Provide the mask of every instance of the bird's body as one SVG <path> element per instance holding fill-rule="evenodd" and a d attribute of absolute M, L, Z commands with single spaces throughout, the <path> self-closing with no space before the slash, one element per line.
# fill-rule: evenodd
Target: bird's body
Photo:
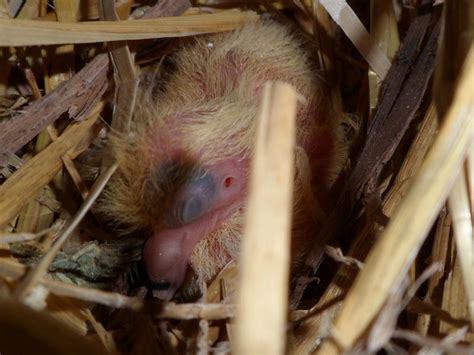
<path fill-rule="evenodd" d="M 159 94 L 151 94 L 151 90 L 143 90 L 137 103 L 132 131 L 128 136 L 115 138 L 114 145 L 120 168 L 111 181 L 99 207 L 109 219 L 127 231 L 138 230 L 150 231 L 144 247 L 143 256 L 148 275 L 159 296 L 168 300 L 181 285 L 189 264 L 200 279 L 209 282 L 229 260 L 237 258 L 242 230 L 250 160 L 252 156 L 258 107 L 264 81 L 275 80 L 287 82 L 294 86 L 300 96 L 297 114 L 297 161 L 295 183 L 293 226 L 293 255 L 302 255 L 314 239 L 317 224 L 310 201 L 325 199 L 329 187 L 342 166 L 346 151 L 336 130 L 340 122 L 327 114 L 327 96 L 300 42 L 283 26 L 270 20 L 246 25 L 235 32 L 199 37 L 193 43 L 180 50 L 172 57 L 175 69 Z"/>

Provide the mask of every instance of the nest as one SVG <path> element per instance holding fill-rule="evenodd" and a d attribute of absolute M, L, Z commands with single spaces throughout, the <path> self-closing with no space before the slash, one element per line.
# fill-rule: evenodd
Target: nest
<path fill-rule="evenodd" d="M 11 0 L 0 6 L 0 281 L 0 353 L 272 353 L 398 353 L 426 351 L 472 354 L 474 337 L 473 145 L 474 84 L 474 3 L 468 0 L 456 2 L 430 1 L 273 1 L 159 1 L 158 5 L 133 1 L 107 2 L 24 2 Z M 198 300 L 165 302 L 150 298 L 140 279 L 141 239 L 116 237 L 94 212 L 94 202 L 117 167 L 106 141 L 110 130 L 126 132 L 130 124 L 138 82 L 137 71 L 160 61 L 179 46 L 182 37 L 233 30 L 245 23 L 270 15 L 299 32 L 307 41 L 329 87 L 333 110 L 347 113 L 347 129 L 355 134 L 347 166 L 337 183 L 318 240 L 328 246 L 309 250 L 300 272 L 288 285 L 288 234 L 273 217 L 289 218 L 289 200 L 273 198 L 264 162 L 272 161 L 278 172 L 290 172 L 291 158 L 283 143 L 266 149 L 256 149 L 249 208 L 257 215 L 247 220 L 246 233 L 260 235 L 253 244 L 243 241 L 239 277 L 234 263 L 227 265 L 210 285 L 202 285 Z M 292 91 L 275 84 L 264 97 L 267 114 L 277 113 L 291 120 Z M 284 135 L 292 130 L 284 125 L 269 128 L 267 134 Z M 236 287 L 237 295 L 230 303 L 225 294 Z M 260 205 L 272 201 L 272 216 Z"/>

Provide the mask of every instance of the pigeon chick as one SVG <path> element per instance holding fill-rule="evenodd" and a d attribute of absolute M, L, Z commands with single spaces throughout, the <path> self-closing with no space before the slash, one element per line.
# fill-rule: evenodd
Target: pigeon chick
<path fill-rule="evenodd" d="M 276 80 L 286 82 L 294 86 L 300 97 L 297 110 L 296 165 L 292 241 L 293 264 L 298 264 L 312 243 L 318 223 L 317 205 L 324 205 L 329 188 L 341 169 L 346 156 L 347 149 L 338 131 L 339 118 L 328 116 L 328 101 L 324 86 L 318 77 L 300 40 L 284 26 L 271 20 L 247 24 L 233 32 L 196 37 L 192 43 L 177 51 L 171 58 L 174 69 L 168 76 L 158 93 L 150 88 L 142 88 L 136 105 L 131 132 L 127 136 L 119 135 L 111 138 L 119 168 L 111 180 L 98 207 L 107 218 L 123 232 L 146 231 L 143 258 L 152 289 L 157 297 L 169 300 L 182 285 L 187 271 L 192 270 L 199 279 L 208 282 L 230 261 L 238 257 L 241 238 L 249 172 L 249 163 L 253 153 L 259 103 L 265 81 Z"/>

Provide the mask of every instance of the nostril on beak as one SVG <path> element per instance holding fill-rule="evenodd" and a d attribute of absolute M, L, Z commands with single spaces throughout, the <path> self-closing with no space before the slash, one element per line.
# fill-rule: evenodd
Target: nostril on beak
<path fill-rule="evenodd" d="M 231 187 L 232 186 L 234 182 L 234 178 L 229 176 L 230 177 L 225 178 L 224 181 L 224 187 L 227 188 Z"/>
<path fill-rule="evenodd" d="M 163 291 L 169 290 L 171 286 L 171 283 L 163 279 L 162 280 L 156 281 L 150 281 L 150 287 L 152 290 Z"/>

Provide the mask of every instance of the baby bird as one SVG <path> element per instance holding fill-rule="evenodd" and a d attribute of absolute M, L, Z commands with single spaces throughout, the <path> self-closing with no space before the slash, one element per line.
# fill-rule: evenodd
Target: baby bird
<path fill-rule="evenodd" d="M 300 40 L 284 26 L 271 20 L 247 24 L 233 32 L 196 37 L 193 42 L 176 52 L 171 59 L 175 68 L 159 91 L 142 88 L 136 106 L 131 134 L 111 138 L 119 168 L 111 180 L 98 206 L 107 219 L 125 233 L 143 231 L 146 239 L 143 251 L 143 259 L 154 295 L 168 301 L 182 285 L 187 271 L 193 271 L 200 280 L 208 282 L 230 261 L 238 257 L 241 238 L 249 172 L 249 163 L 253 153 L 259 103 L 265 81 L 279 80 L 294 86 L 300 97 L 297 112 L 296 165 L 292 241 L 292 251 L 295 266 L 314 241 L 318 221 L 315 203 L 324 204 L 330 186 L 341 169 L 347 150 L 338 129 L 340 123 L 338 117 L 329 117 L 324 86 L 318 78 Z"/>

